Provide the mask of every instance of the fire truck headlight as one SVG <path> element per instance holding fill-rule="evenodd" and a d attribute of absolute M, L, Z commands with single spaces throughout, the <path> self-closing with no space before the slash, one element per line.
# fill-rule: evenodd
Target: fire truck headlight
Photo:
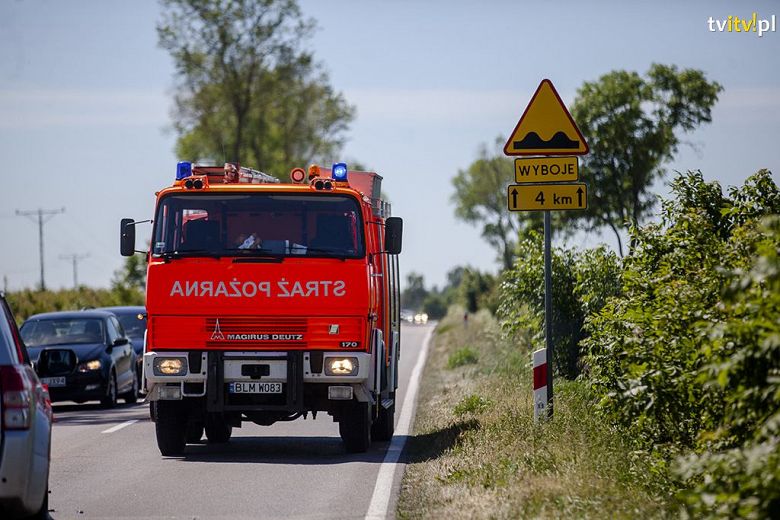
<path fill-rule="evenodd" d="M 347 180 L 347 171 L 348 171 L 346 163 L 336 163 L 332 165 L 332 177 L 334 181 L 342 182 Z"/>
<path fill-rule="evenodd" d="M 187 362 L 186 358 L 178 357 L 159 357 L 155 359 L 154 358 L 153 369 L 154 374 L 160 376 L 170 376 L 185 375 L 187 372 Z"/>
<path fill-rule="evenodd" d="M 357 375 L 359 366 L 357 357 L 340 357 L 336 358 L 332 357 L 330 358 L 326 358 L 325 369 L 325 374 L 331 376 L 348 376 Z"/>

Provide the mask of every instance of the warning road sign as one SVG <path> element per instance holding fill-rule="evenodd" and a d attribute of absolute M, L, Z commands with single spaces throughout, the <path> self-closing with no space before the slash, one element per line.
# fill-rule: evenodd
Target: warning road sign
<path fill-rule="evenodd" d="M 504 148 L 504 153 L 509 156 L 516 155 L 583 155 L 588 153 L 589 149 L 585 140 L 554 87 L 550 79 L 543 79 L 517 124 Z"/>
<path fill-rule="evenodd" d="M 515 158 L 515 179 L 517 183 L 570 182 L 578 180 L 578 157 L 541 157 L 525 158 Z"/>
<path fill-rule="evenodd" d="M 532 185 L 528 184 L 518 185 L 508 185 L 508 210 L 513 211 L 565 210 L 582 210 L 587 209 L 587 187 L 585 183 L 570 183 L 566 184 L 552 184 Z"/>

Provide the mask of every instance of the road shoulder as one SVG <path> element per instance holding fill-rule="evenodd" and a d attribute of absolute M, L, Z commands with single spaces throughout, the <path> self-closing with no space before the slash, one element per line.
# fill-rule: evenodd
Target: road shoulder
<path fill-rule="evenodd" d="M 477 314 L 464 324 L 462 311 L 452 313 L 438 325 L 423 376 L 413 435 L 408 441 L 404 459 L 407 464 L 397 510 L 397 518 L 472 518 L 597 517 L 624 518 L 665 516 L 665 500 L 655 493 L 640 461 L 633 460 L 626 444 L 615 432 L 594 417 L 590 397 L 584 385 L 576 382 L 558 384 L 556 416 L 551 424 L 534 425 L 532 412 L 530 354 L 527 346 L 505 340 L 495 320 L 485 312 Z"/>

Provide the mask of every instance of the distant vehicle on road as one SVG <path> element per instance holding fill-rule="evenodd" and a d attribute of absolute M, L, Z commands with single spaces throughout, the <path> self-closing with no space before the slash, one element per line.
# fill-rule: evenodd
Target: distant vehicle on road
<path fill-rule="evenodd" d="M 418 313 L 414 315 L 414 323 L 417 324 L 426 324 L 429 318 L 427 313 Z"/>
<path fill-rule="evenodd" d="M 111 312 L 98 310 L 43 313 L 32 316 L 21 326 L 21 336 L 27 346 L 38 375 L 43 383 L 48 385 L 52 401 L 70 400 L 81 403 L 91 400 L 99 400 L 106 408 L 115 406 L 119 396 L 129 403 L 136 402 L 139 388 L 138 383 L 136 354 L 117 317 Z"/>
<path fill-rule="evenodd" d="M 412 323 L 414 320 L 414 311 L 413 311 L 409 309 L 401 309 L 400 312 L 400 319 L 407 322 Z"/>
<path fill-rule="evenodd" d="M 147 314 L 145 306 L 116 306 L 99 308 L 96 310 L 105 310 L 111 312 L 116 315 L 126 334 L 130 340 L 137 359 L 136 371 L 139 382 L 139 388 L 142 388 L 142 368 L 144 344 L 144 340 L 147 322 Z"/>
<path fill-rule="evenodd" d="M 29 357 L 4 296 L 0 292 L 0 517 L 4 519 L 13 518 L 48 518 L 48 483 L 50 460 L 52 410 L 49 395 L 32 368 Z"/>

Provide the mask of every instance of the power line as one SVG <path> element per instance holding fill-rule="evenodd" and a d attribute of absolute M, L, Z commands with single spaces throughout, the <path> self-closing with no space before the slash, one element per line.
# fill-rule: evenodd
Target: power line
<path fill-rule="evenodd" d="M 40 266 L 40 289 L 45 291 L 44 260 L 44 251 L 43 228 L 43 224 L 47 222 L 56 215 L 65 212 L 65 207 L 57 210 L 44 210 L 40 208 L 37 210 L 24 211 L 16 210 L 16 216 L 25 216 L 34 222 L 37 220 L 39 231 L 39 244 Z"/>
<path fill-rule="evenodd" d="M 72 260 L 73 272 L 73 280 L 74 288 L 78 290 L 78 261 L 89 257 L 88 253 L 83 255 L 75 254 L 66 255 L 64 254 L 59 257 L 61 259 L 68 260 Z"/>

